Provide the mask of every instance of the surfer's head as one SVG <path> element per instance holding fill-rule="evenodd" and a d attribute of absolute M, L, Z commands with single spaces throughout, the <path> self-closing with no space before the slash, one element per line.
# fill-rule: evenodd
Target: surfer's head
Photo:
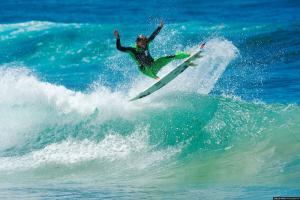
<path fill-rule="evenodd" d="M 139 35 L 136 40 L 136 43 L 137 47 L 144 48 L 146 48 L 148 39 L 147 38 L 145 35 Z"/>

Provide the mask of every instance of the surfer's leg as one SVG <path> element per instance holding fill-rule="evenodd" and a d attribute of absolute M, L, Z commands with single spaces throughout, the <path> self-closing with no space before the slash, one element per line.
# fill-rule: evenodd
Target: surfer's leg
<path fill-rule="evenodd" d="M 157 75 L 153 73 L 150 67 L 146 66 L 144 67 L 139 67 L 140 71 L 145 75 L 152 78 L 156 79 L 159 78 Z"/>
<path fill-rule="evenodd" d="M 172 56 L 167 56 L 159 58 L 158 59 L 154 61 L 153 65 L 151 67 L 152 72 L 155 74 L 157 74 L 162 68 L 175 59 L 176 56 L 174 55 L 170 55 Z"/>
<path fill-rule="evenodd" d="M 184 59 L 189 57 L 191 55 L 189 53 L 179 52 L 175 54 L 175 59 Z"/>
<path fill-rule="evenodd" d="M 154 61 L 153 66 L 152 64 L 151 68 L 154 74 L 157 74 L 161 69 L 172 61 L 176 59 L 182 59 L 186 58 L 190 56 L 190 54 L 181 52 L 179 53 L 177 53 L 174 55 L 167 56 L 159 58 L 158 59 Z"/>

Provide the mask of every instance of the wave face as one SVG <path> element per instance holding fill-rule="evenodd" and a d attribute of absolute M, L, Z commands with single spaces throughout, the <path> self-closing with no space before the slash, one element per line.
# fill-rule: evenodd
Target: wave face
<path fill-rule="evenodd" d="M 151 46 L 151 54 L 156 58 L 179 51 L 193 52 L 203 40 L 207 43 L 203 58 L 196 62 L 197 66 L 187 70 L 162 89 L 142 100 L 133 102 L 127 101 L 154 82 L 140 74 L 135 64 L 128 55 L 116 51 L 112 33 L 116 26 L 106 21 L 100 23 L 84 18 L 80 22 L 64 23 L 59 20 L 37 21 L 26 20 L 21 23 L 0 23 L 0 193 L 0 197 L 59 198 L 61 194 L 71 198 L 160 198 L 193 198 L 200 196 L 214 200 L 217 194 L 221 199 L 241 198 L 252 199 L 256 195 L 269 198 L 276 194 L 292 196 L 298 193 L 300 174 L 299 145 L 300 120 L 298 67 L 299 29 L 297 22 L 290 24 L 264 22 L 242 23 L 238 22 L 224 23 L 199 22 L 192 20 L 167 24 Z M 122 21 L 117 26 L 120 31 L 123 45 L 130 46 L 139 32 L 151 33 L 155 19 L 143 24 L 129 24 Z M 159 75 L 164 76 L 179 63 L 174 62 L 164 68 Z M 241 6 L 251 10 L 251 5 L 243 2 Z M 211 8 L 208 2 L 203 7 Z M 192 7 L 196 2 L 189 2 Z M 81 9 L 88 9 L 88 4 Z M 133 5 L 139 4 L 133 0 Z M 188 14 L 182 17 L 190 18 Z"/>
<path fill-rule="evenodd" d="M 237 182 L 242 177 L 249 176 L 255 182 L 273 175 L 283 178 L 278 184 L 282 184 L 285 176 L 289 177 L 295 172 L 294 179 L 287 179 L 286 181 L 297 185 L 298 175 L 293 169 L 297 169 L 299 164 L 293 155 L 299 150 L 298 139 L 300 112 L 298 105 L 271 105 L 260 103 L 250 103 L 231 97 L 214 97 L 188 91 L 179 93 L 171 90 L 163 95 L 158 95 L 144 102 L 134 103 L 128 102 L 126 95 L 118 92 L 112 92 L 104 88 L 100 88 L 90 93 L 75 92 L 62 86 L 54 85 L 41 81 L 24 69 L 6 69 L 1 72 L 1 125 L 1 141 L 0 145 L 1 153 L 1 162 L 0 173 L 33 170 L 51 166 L 69 167 L 73 165 L 80 166 L 93 162 L 92 166 L 101 164 L 98 169 L 112 165 L 118 174 L 118 165 L 124 170 L 138 169 L 142 171 L 158 167 L 163 167 L 162 176 L 165 172 L 174 173 L 172 178 L 183 175 L 190 180 L 204 182 L 208 180 L 225 181 L 228 173 L 232 173 Z M 106 175 L 97 171 L 97 176 Z M 203 170 L 206 175 L 196 173 Z M 206 171 L 206 167 L 214 169 Z M 186 163 L 183 167 L 180 162 Z M 285 148 L 288 143 L 290 148 Z M 167 169 L 172 165 L 172 170 Z M 241 169 L 237 174 L 236 169 Z"/>

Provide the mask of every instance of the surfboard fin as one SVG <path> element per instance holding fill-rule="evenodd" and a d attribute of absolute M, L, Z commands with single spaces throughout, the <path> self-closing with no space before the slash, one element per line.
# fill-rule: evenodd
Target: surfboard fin
<path fill-rule="evenodd" d="M 189 65 L 191 67 L 196 67 L 198 65 L 192 62 L 189 62 L 188 66 Z"/>
<path fill-rule="evenodd" d="M 192 61 L 193 61 L 202 57 L 204 57 L 199 53 L 195 55 L 189 60 Z"/>

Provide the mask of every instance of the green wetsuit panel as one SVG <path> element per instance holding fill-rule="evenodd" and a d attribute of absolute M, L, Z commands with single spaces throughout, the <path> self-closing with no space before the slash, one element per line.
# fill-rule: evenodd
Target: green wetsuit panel
<path fill-rule="evenodd" d="M 182 59 L 186 58 L 190 56 L 190 54 L 184 53 L 178 53 L 175 55 L 171 56 L 167 56 L 156 59 L 152 65 L 150 66 L 139 67 L 140 71 L 144 74 L 152 78 L 156 78 L 158 77 L 157 74 L 161 69 L 172 61 L 178 59 Z"/>

